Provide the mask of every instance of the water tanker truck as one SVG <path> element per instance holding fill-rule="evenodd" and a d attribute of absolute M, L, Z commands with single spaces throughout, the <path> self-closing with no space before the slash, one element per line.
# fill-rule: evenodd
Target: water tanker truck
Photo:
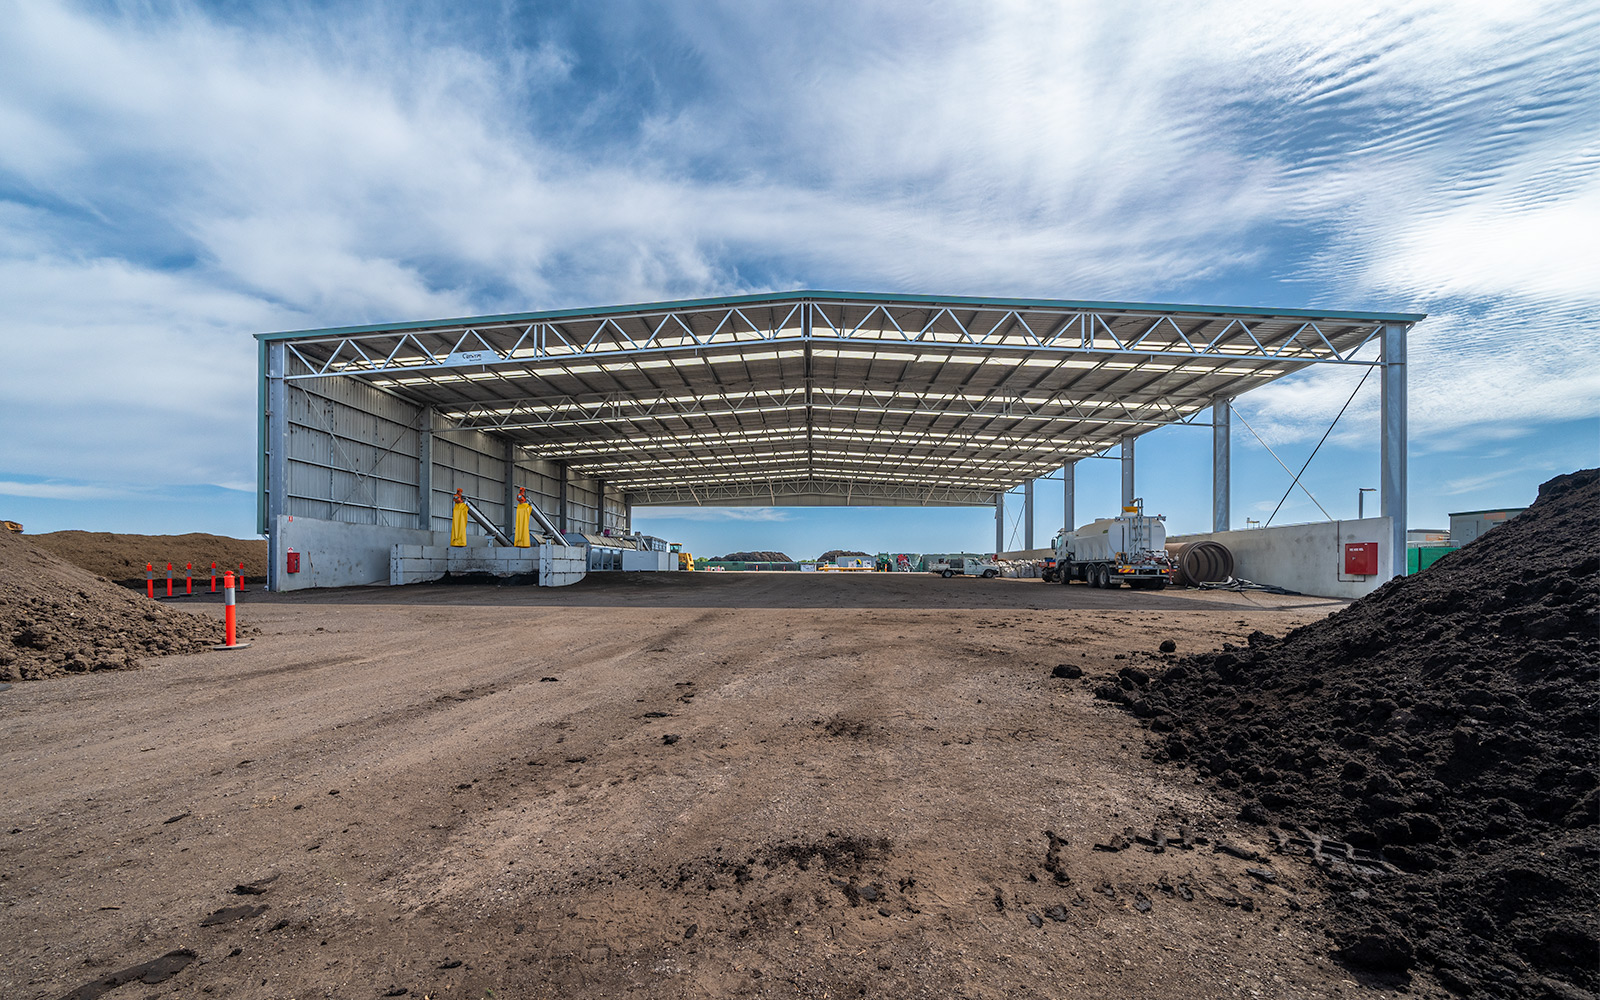
<path fill-rule="evenodd" d="M 1066 583 L 1079 580 L 1095 587 L 1120 587 L 1124 582 L 1134 588 L 1160 588 L 1166 586 L 1172 576 L 1172 565 L 1165 547 L 1164 516 L 1144 516 L 1140 500 L 1124 508 L 1123 516 L 1097 519 L 1070 532 L 1062 531 L 1054 538 L 1055 567 L 1046 571 L 1046 581 Z"/>

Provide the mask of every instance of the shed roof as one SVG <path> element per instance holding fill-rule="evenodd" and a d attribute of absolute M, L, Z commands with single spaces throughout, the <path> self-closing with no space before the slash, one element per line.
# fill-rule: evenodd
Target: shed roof
<path fill-rule="evenodd" d="M 1202 422 L 1206 408 L 1312 364 L 1375 364 L 1377 335 L 1386 324 L 1411 325 L 1421 314 L 812 291 L 792 292 L 265 334 L 263 344 L 283 344 L 288 380 L 350 376 L 434 408 L 451 424 L 504 435 L 529 452 L 612 484 L 637 504 L 984 504 L 1004 489 L 1163 425 Z"/>

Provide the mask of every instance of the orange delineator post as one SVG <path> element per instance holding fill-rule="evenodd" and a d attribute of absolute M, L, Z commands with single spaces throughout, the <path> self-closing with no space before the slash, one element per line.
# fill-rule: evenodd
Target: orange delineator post
<path fill-rule="evenodd" d="M 173 585 L 172 581 L 173 567 L 169 561 L 166 565 L 166 597 L 173 597 Z"/>
<path fill-rule="evenodd" d="M 214 561 L 210 566 L 211 571 L 210 578 L 210 592 L 215 593 L 217 589 L 217 565 Z"/>
<path fill-rule="evenodd" d="M 230 571 L 225 573 L 224 578 L 225 613 L 225 645 L 231 647 L 237 645 L 236 636 L 236 619 L 234 574 Z"/>
<path fill-rule="evenodd" d="M 239 589 L 242 590 L 244 586 L 244 566 L 243 562 L 238 563 L 237 584 Z"/>
<path fill-rule="evenodd" d="M 186 574 L 185 578 L 186 590 L 186 595 L 192 595 L 192 563 L 186 563 Z"/>
<path fill-rule="evenodd" d="M 147 562 L 146 570 L 147 590 L 147 597 L 154 600 L 154 588 L 153 563 Z"/>

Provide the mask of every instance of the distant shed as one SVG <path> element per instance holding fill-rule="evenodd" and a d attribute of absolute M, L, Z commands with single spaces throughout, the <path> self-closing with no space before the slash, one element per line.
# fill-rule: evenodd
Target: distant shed
<path fill-rule="evenodd" d="M 1474 540 L 1489 530 L 1520 514 L 1525 508 L 1511 508 L 1449 513 L 1450 527 L 1449 540 L 1451 545 L 1458 547 Z"/>

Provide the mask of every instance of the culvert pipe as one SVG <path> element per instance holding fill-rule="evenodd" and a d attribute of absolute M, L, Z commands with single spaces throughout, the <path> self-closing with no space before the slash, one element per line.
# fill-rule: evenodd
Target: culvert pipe
<path fill-rule="evenodd" d="M 1185 543 L 1171 543 L 1165 546 L 1176 571 L 1172 581 L 1174 585 L 1187 586 L 1205 583 L 1220 583 L 1232 578 L 1234 570 L 1234 559 L 1230 550 L 1219 542 L 1207 540 Z"/>

